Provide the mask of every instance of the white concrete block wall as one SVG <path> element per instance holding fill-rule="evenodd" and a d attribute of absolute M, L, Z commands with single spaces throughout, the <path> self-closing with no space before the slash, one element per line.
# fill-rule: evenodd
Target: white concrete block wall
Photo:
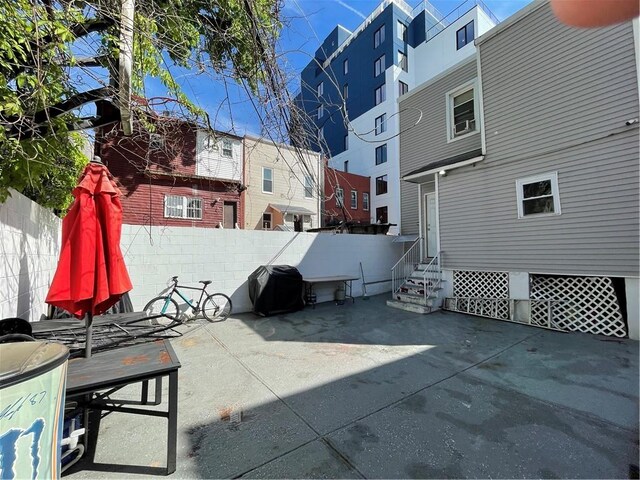
<path fill-rule="evenodd" d="M 17 192 L 13 192 L 6 202 L 0 205 L 0 318 L 19 317 L 29 321 L 37 321 L 48 311 L 44 301 L 58 262 L 61 237 L 61 220 L 49 210 L 43 208 Z"/>
<path fill-rule="evenodd" d="M 341 235 L 250 230 L 208 229 L 186 227 L 154 228 L 150 231 L 140 226 L 124 225 L 121 246 L 134 287 L 130 295 L 135 309 L 140 309 L 152 298 L 167 288 L 169 279 L 178 274 L 180 283 L 197 286 L 199 280 L 213 280 L 207 291 L 224 293 L 231 296 L 236 313 L 251 311 L 251 305 L 248 293 L 247 278 L 257 267 L 270 263 L 296 266 L 302 274 L 307 276 L 350 275 L 360 278 L 359 262 L 362 262 L 366 281 L 389 280 L 391 268 L 402 254 L 402 243 L 392 243 L 393 237 L 380 235 Z M 323 284 L 316 289 L 319 302 L 332 300 L 338 284 Z M 367 286 L 368 295 L 390 291 L 390 282 Z M 353 281 L 353 296 L 362 296 L 362 280 Z"/>

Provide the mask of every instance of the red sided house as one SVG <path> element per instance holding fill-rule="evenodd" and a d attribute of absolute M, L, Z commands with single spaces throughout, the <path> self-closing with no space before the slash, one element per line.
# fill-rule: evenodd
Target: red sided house
<path fill-rule="evenodd" d="M 343 222 L 368 224 L 371 220 L 369 187 L 370 183 L 370 177 L 355 174 L 341 171 L 325 166 L 324 179 L 324 189 L 325 197 L 322 218 L 323 226 L 333 226 Z"/>
<path fill-rule="evenodd" d="M 168 117 L 159 116 L 151 120 L 155 126 L 155 134 L 136 130 L 131 137 L 125 137 L 118 126 L 109 127 L 103 130 L 97 151 L 116 179 L 123 193 L 123 222 L 127 224 L 157 226 L 191 226 L 207 228 L 240 228 L 243 224 L 244 210 L 241 199 L 243 172 L 242 138 L 227 134 L 206 132 L 187 122 Z"/>

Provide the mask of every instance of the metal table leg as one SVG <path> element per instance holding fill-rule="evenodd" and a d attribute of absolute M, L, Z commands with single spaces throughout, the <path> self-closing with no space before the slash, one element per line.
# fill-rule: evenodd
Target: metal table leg
<path fill-rule="evenodd" d="M 174 473 L 176 469 L 177 441 L 177 430 L 178 386 L 178 373 L 177 370 L 169 374 L 169 390 L 168 413 L 168 430 L 167 461 L 167 475 Z"/>

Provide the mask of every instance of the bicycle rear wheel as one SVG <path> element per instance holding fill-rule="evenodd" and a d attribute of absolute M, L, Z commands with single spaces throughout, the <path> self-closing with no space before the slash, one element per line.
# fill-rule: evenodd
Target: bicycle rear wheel
<path fill-rule="evenodd" d="M 206 319 L 212 322 L 223 321 L 231 314 L 232 308 L 232 303 L 229 297 L 220 293 L 215 293 L 208 296 L 203 304 L 202 313 Z"/>
<path fill-rule="evenodd" d="M 163 315 L 152 320 L 153 321 L 161 325 L 167 325 L 178 320 L 179 312 L 179 308 L 177 302 L 169 296 L 160 296 L 149 301 L 143 310 L 147 316 Z"/>

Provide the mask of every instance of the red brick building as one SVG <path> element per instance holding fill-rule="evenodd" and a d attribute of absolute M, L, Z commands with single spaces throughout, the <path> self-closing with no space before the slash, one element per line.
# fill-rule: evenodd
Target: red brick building
<path fill-rule="evenodd" d="M 370 223 L 371 219 L 370 204 L 370 177 L 358 175 L 341 171 L 325 166 L 324 179 L 324 189 L 325 197 L 322 215 L 323 226 L 329 226 L 338 224 L 343 221 L 355 223 Z"/>
<path fill-rule="evenodd" d="M 127 224 L 157 226 L 181 226 L 239 228 L 244 224 L 244 210 L 241 199 L 243 172 L 242 138 L 226 134 L 210 135 L 191 124 L 166 117 L 160 117 L 153 120 L 156 127 L 156 133 L 136 132 L 130 137 L 125 137 L 118 126 L 105 129 L 102 137 L 98 142 L 97 152 L 116 179 L 122 191 L 123 222 Z"/>

